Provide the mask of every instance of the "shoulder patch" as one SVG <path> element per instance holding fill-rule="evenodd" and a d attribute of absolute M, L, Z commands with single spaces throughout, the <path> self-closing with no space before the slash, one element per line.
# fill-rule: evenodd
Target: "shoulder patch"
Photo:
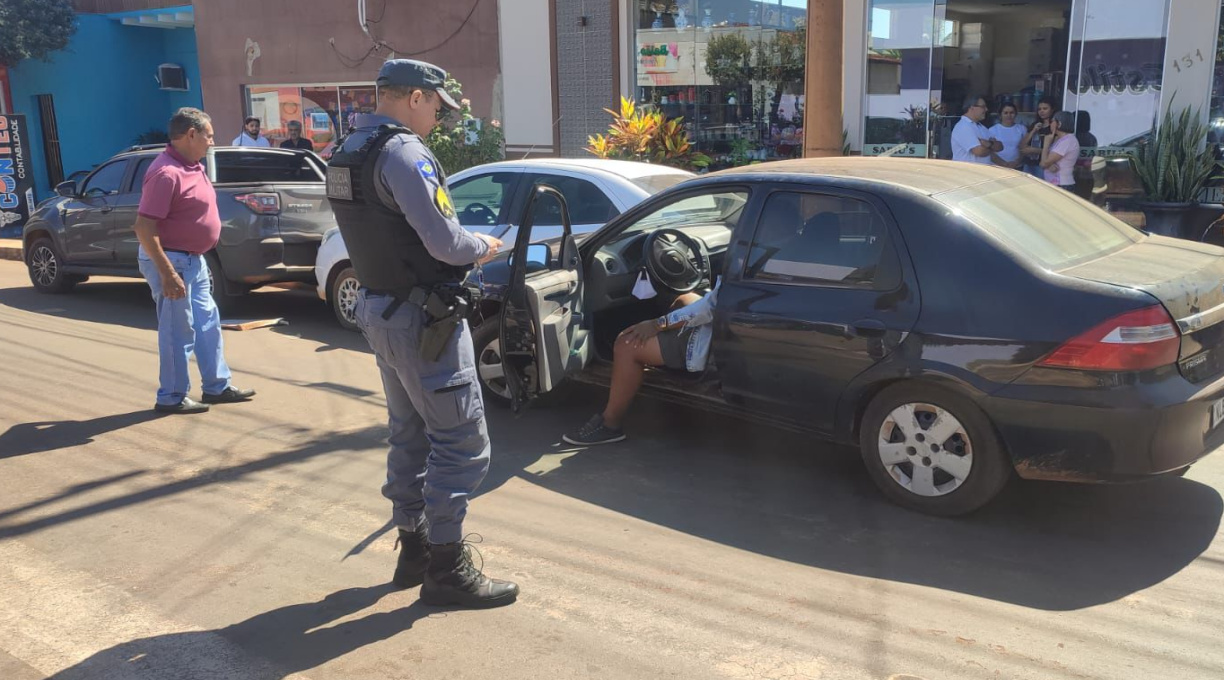
<path fill-rule="evenodd" d="M 420 175 L 424 178 L 429 179 L 436 179 L 437 175 L 433 162 L 428 159 L 421 159 L 416 161 L 416 166 Z"/>
<path fill-rule="evenodd" d="M 434 200 L 435 206 L 440 214 L 447 219 L 454 219 L 455 213 L 450 197 L 445 188 L 439 185 L 435 192 Z"/>

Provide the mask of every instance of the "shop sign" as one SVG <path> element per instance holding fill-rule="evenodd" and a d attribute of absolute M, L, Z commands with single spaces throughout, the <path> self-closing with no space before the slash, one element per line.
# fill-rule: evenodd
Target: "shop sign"
<path fill-rule="evenodd" d="M 675 73 L 679 68 L 680 57 L 678 43 L 639 43 L 639 68 L 646 73 Z"/>
<path fill-rule="evenodd" d="M 925 158 L 927 155 L 927 145 L 923 144 L 913 144 L 904 143 L 900 144 L 865 144 L 861 155 L 870 156 L 911 157 L 920 157 Z"/>
<path fill-rule="evenodd" d="M 665 42 L 638 41 L 637 46 L 637 85 L 642 86 L 697 86 L 714 84 L 704 66 L 707 43 L 693 40 L 680 40 Z"/>
<path fill-rule="evenodd" d="M 10 237 L 19 235 L 35 204 L 33 192 L 33 173 L 28 157 L 28 147 L 26 139 L 25 115 L 0 114 L 0 236 Z"/>

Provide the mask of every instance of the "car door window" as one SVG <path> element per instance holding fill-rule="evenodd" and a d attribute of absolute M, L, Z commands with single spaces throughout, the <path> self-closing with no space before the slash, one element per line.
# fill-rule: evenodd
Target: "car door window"
<path fill-rule="evenodd" d="M 601 225 L 618 215 L 619 211 L 602 189 L 590 181 L 574 177 L 541 173 L 532 177 L 533 183 L 545 183 L 558 189 L 564 196 L 572 225 Z M 538 226 L 561 226 L 559 203 L 555 201 L 537 201 L 533 213 L 533 225 Z"/>
<path fill-rule="evenodd" d="M 497 225 L 502 222 L 502 215 L 509 189 L 513 184 L 516 173 L 503 172 L 483 174 L 463 179 L 449 186 L 452 201 L 457 218 L 461 225 L 479 230 Z"/>
<path fill-rule="evenodd" d="M 149 167 L 156 156 L 148 156 L 139 160 L 134 174 L 130 190 L 131 193 L 139 193 L 142 187 L 144 178 L 147 173 Z"/>
<path fill-rule="evenodd" d="M 82 195 L 93 197 L 111 195 L 119 192 L 129 162 L 125 159 L 104 165 L 87 178 L 82 189 Z"/>
<path fill-rule="evenodd" d="M 787 283 L 890 290 L 898 285 L 901 277 L 899 260 L 890 239 L 887 223 L 870 203 L 850 197 L 803 192 L 776 192 L 769 196 L 761 214 L 745 268 L 744 279 Z"/>

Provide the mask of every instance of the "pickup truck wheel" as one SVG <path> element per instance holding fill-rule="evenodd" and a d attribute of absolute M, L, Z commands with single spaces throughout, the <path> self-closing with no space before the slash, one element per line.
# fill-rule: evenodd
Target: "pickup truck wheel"
<path fill-rule="evenodd" d="M 978 509 L 994 498 L 1010 478 L 1014 469 L 988 417 L 969 399 L 947 389 L 928 384 L 902 383 L 884 390 L 868 406 L 860 426 L 860 444 L 862 456 L 870 476 L 886 497 L 901 506 L 928 514 L 946 516 L 964 515 Z"/>
<path fill-rule="evenodd" d="M 500 316 L 494 316 L 485 320 L 473 331 L 473 342 L 475 351 L 478 380 L 482 390 L 485 403 L 491 403 L 503 407 L 510 407 L 511 400 L 508 386 L 506 382 L 500 347 Z"/>
<path fill-rule="evenodd" d="M 63 260 L 50 238 L 41 238 L 34 241 L 27 255 L 27 262 L 29 277 L 35 289 L 40 293 L 56 294 L 69 292 L 80 279 L 67 274 L 63 271 Z"/>
<path fill-rule="evenodd" d="M 339 324 L 345 329 L 351 331 L 358 331 L 356 320 L 356 302 L 360 284 L 353 267 L 345 267 L 334 277 L 328 291 L 328 301 Z"/>

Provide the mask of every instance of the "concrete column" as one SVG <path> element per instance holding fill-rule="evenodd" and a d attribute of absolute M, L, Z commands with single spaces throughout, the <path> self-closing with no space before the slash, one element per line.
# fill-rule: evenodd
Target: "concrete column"
<path fill-rule="evenodd" d="M 807 41 L 804 128 L 804 157 L 840 156 L 842 151 L 843 45 L 843 0 L 809 0 L 807 18 Z"/>

